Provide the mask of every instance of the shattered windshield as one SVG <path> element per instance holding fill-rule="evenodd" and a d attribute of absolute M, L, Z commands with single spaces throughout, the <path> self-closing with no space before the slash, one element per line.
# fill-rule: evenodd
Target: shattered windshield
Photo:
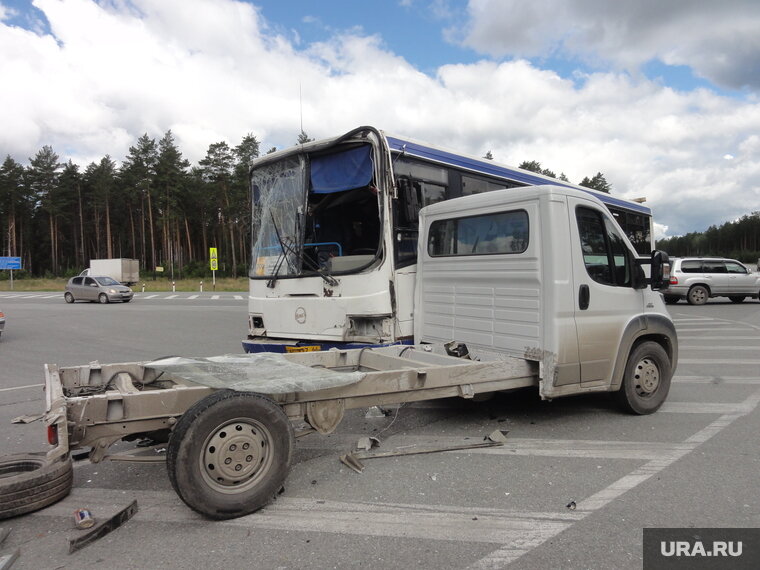
<path fill-rule="evenodd" d="M 319 153 L 291 157 L 255 168 L 252 174 L 253 201 L 253 248 L 251 277 L 274 278 L 319 274 L 328 281 L 328 275 L 359 271 L 372 265 L 381 256 L 381 217 L 381 193 L 374 183 L 374 164 L 372 146 L 365 144 L 330 149 Z"/>
<path fill-rule="evenodd" d="M 298 252 L 300 236 L 299 220 L 304 208 L 306 176 L 305 160 L 301 157 L 291 157 L 273 164 L 260 167 L 255 170 L 252 177 L 252 186 L 254 195 L 252 216 L 253 220 L 253 257 L 252 276 L 286 276 L 299 274 Z"/>

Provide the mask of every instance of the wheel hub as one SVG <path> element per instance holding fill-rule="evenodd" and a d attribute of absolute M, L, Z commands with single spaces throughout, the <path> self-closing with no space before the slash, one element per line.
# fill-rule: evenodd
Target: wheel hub
<path fill-rule="evenodd" d="M 660 382 L 660 375 L 658 367 L 653 360 L 646 358 L 640 361 L 636 366 L 634 376 L 636 382 L 635 385 L 636 392 L 641 396 L 645 397 L 650 396 L 657 390 Z"/>
<path fill-rule="evenodd" d="M 238 486 L 245 483 L 249 483 L 259 473 L 267 468 L 270 455 L 269 437 L 264 429 L 247 421 L 234 421 L 216 429 L 207 440 L 202 459 L 202 466 L 203 472 L 207 479 L 219 486 L 228 487 Z"/>

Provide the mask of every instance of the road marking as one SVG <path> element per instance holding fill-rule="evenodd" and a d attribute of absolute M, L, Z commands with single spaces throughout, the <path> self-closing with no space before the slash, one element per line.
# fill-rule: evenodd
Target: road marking
<path fill-rule="evenodd" d="M 760 377 L 742 376 L 674 376 L 672 381 L 678 383 L 711 384 L 760 384 Z"/>
<path fill-rule="evenodd" d="M 678 365 L 687 364 L 705 364 L 728 365 L 760 365 L 760 360 L 748 360 L 726 359 L 700 359 L 688 358 L 686 359 L 678 358 Z"/>
<path fill-rule="evenodd" d="M 760 349 L 756 346 L 716 346 L 714 345 L 709 347 L 705 346 L 695 345 L 683 345 L 679 344 L 679 352 L 682 350 L 696 350 L 703 351 L 708 348 L 714 348 L 719 349 L 723 351 L 732 350 L 746 350 L 759 351 Z M 728 340 L 734 340 L 733 338 Z"/>
<path fill-rule="evenodd" d="M 140 298 L 144 299 L 151 299 L 159 296 L 157 295 L 159 294 L 153 294 L 143 297 Z"/>
<path fill-rule="evenodd" d="M 178 295 L 174 294 L 175 295 L 170 295 L 164 298 L 167 299 L 173 299 L 178 297 Z"/>
<path fill-rule="evenodd" d="M 187 298 L 189 299 L 195 299 L 199 297 L 199 295 L 197 294 L 193 295 L 192 295 Z"/>
<path fill-rule="evenodd" d="M 237 300 L 242 300 L 245 298 L 242 296 L 238 295 L 234 295 L 234 299 Z"/>
<path fill-rule="evenodd" d="M 54 295 L 49 295 L 41 297 L 41 298 L 46 299 L 48 299 L 62 297 L 62 295 L 60 294 L 56 294 Z"/>
<path fill-rule="evenodd" d="M 723 415 L 685 441 L 686 447 L 674 449 L 669 457 L 654 459 L 591 496 L 578 502 L 575 511 L 587 515 L 591 514 L 607 505 L 628 491 L 636 487 L 686 455 L 730 425 L 737 419 L 753 411 L 760 401 L 760 391 L 757 391 L 738 406 L 742 410 Z M 508 543 L 501 548 L 496 550 L 472 565 L 474 569 L 485 569 L 500 568 L 514 561 L 522 555 Z M 549 536 L 544 541 L 553 537 Z"/>
<path fill-rule="evenodd" d="M 212 295 L 211 300 L 217 300 L 221 297 L 218 295 Z"/>
<path fill-rule="evenodd" d="M 522 554 L 567 528 L 580 517 L 575 513 L 520 512 L 501 509 L 436 505 L 350 502 L 279 496 L 276 502 L 253 514 L 235 519 L 213 523 L 236 527 L 274 529 L 278 530 L 405 538 L 491 544 L 512 544 Z M 146 522 L 195 523 L 205 525 L 209 522 L 185 506 L 174 492 L 139 490 L 140 509 L 135 518 Z M 125 501 L 122 490 L 95 488 L 75 488 L 67 498 L 31 516 L 54 517 L 66 517 L 84 503 L 94 512 L 107 512 Z"/>
<path fill-rule="evenodd" d="M 11 391 L 19 390 L 23 389 L 27 389 L 43 387 L 45 385 L 42 383 L 38 384 L 36 384 L 20 386 L 16 387 L 0 388 L 0 392 Z"/>
<path fill-rule="evenodd" d="M 711 341 L 718 340 L 734 341 L 739 340 L 750 340 L 757 341 L 759 336 L 732 336 L 728 335 L 718 336 L 702 336 L 696 335 L 694 336 L 682 335 L 678 335 L 679 342 L 682 340 L 707 340 Z M 679 348 L 682 347 L 679 343 Z"/>

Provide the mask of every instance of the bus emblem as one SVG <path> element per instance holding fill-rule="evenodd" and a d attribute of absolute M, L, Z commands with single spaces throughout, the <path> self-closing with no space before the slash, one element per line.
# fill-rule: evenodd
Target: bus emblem
<path fill-rule="evenodd" d="M 306 312 L 304 308 L 302 307 L 298 307 L 295 312 L 295 320 L 300 324 L 304 324 L 306 321 Z"/>

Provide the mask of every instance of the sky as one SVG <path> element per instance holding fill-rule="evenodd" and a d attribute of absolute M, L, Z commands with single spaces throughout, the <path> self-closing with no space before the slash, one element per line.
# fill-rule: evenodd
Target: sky
<path fill-rule="evenodd" d="M 60 0 L 0 0 L 0 159 L 8 155 L 25 165 L 44 144 L 83 167 L 107 154 L 119 163 L 143 133 L 159 140 L 168 129 L 186 158 L 197 164 L 212 143 L 224 141 L 235 147 L 248 132 L 257 136 L 263 150 L 292 146 L 301 128 L 312 138 L 332 137 L 364 124 L 477 157 L 490 151 L 496 161 L 514 166 L 531 159 L 577 183 L 602 171 L 617 197 L 644 198 L 653 212 L 657 238 L 703 230 L 760 210 L 760 3 L 756 0 L 563 0 Z"/>

